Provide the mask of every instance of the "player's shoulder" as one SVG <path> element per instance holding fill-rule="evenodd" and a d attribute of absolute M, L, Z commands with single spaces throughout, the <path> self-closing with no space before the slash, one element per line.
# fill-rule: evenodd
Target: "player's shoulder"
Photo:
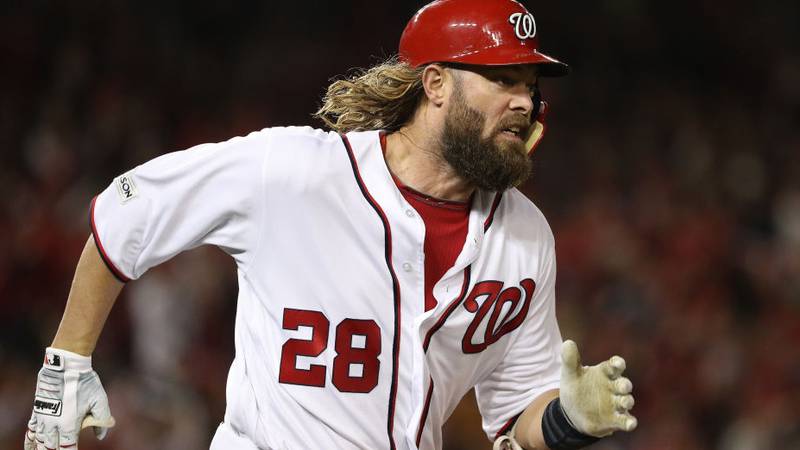
<path fill-rule="evenodd" d="M 533 239 L 537 241 L 544 241 L 552 245 L 554 238 L 550 225 L 541 209 L 528 197 L 516 188 L 512 188 L 505 192 L 501 201 L 503 223 L 506 228 L 508 228 L 512 235 L 520 236 L 527 241 Z"/>
<path fill-rule="evenodd" d="M 341 142 L 339 135 L 335 132 L 331 132 L 306 126 L 283 126 L 279 127 L 269 127 L 253 131 L 243 135 L 235 136 L 223 141 L 216 142 L 202 143 L 186 149 L 194 151 L 225 149 L 227 150 L 262 151 L 275 147 L 280 148 L 286 148 L 288 144 L 295 144 L 290 148 L 296 148 L 300 146 L 323 146 L 327 143 Z"/>
<path fill-rule="evenodd" d="M 307 126 L 277 126 L 266 128 L 260 131 L 269 139 L 270 146 L 277 149 L 291 148 L 295 150 L 299 149 L 310 148 L 316 149 L 341 145 L 341 136 L 337 133 Z"/>
<path fill-rule="evenodd" d="M 272 151 L 284 152 L 289 151 L 296 154 L 311 151 L 314 156 L 319 157 L 324 155 L 325 151 L 331 151 L 339 155 L 345 145 L 356 151 L 360 151 L 370 148 L 378 142 L 379 130 L 353 131 L 343 135 L 335 131 L 331 131 L 305 126 L 276 126 L 266 128 L 252 133 L 245 138 L 255 140 L 261 140 L 266 142 L 266 148 Z"/>

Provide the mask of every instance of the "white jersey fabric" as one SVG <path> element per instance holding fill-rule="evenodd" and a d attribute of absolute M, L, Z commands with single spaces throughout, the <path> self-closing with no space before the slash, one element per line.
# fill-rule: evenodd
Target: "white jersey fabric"
<path fill-rule="evenodd" d="M 424 312 L 424 223 L 399 191 L 385 163 L 377 131 L 339 134 L 307 128 L 268 128 L 221 143 L 202 145 L 156 158 L 115 179 L 92 203 L 92 227 L 99 249 L 110 268 L 123 280 L 138 278 L 150 268 L 187 249 L 206 244 L 219 246 L 236 260 L 239 288 L 235 333 L 236 352 L 227 383 L 227 411 L 211 448 L 306 449 L 312 448 L 441 449 L 441 427 L 465 393 L 475 386 L 485 432 L 492 439 L 540 393 L 559 386 L 561 340 L 554 307 L 555 262 L 553 234 L 541 212 L 516 188 L 501 194 L 479 191 L 473 196 L 467 240 L 455 264 L 433 288 L 438 306 Z"/>

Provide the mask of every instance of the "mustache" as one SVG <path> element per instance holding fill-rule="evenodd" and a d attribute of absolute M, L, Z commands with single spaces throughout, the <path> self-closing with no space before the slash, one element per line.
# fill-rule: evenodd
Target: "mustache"
<path fill-rule="evenodd" d="M 516 127 L 521 130 L 521 135 L 526 136 L 530 130 L 532 124 L 530 120 L 525 116 L 519 115 L 515 115 L 501 120 L 495 128 L 495 135 L 501 132 L 505 129 Z"/>

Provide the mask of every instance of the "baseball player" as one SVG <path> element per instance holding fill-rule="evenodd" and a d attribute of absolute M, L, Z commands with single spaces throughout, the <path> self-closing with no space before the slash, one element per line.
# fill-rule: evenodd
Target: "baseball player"
<path fill-rule="evenodd" d="M 626 362 L 616 356 L 593 367 L 582 366 L 575 342 L 562 340 L 555 317 L 554 290 L 556 269 L 553 235 L 541 211 L 515 188 L 531 173 L 530 155 L 544 132 L 546 105 L 539 94 L 538 78 L 565 75 L 568 66 L 538 51 L 536 19 L 520 3 L 510 0 L 438 0 L 419 10 L 402 33 L 398 57 L 331 84 L 316 115 L 333 131 L 303 127 L 269 128 L 220 143 L 206 144 L 158 157 L 119 176 L 91 202 L 91 235 L 79 261 L 63 318 L 39 373 L 32 415 L 25 437 L 25 448 L 76 448 L 81 427 L 92 427 L 101 440 L 114 423 L 105 393 L 90 357 L 111 306 L 124 284 L 184 250 L 207 244 L 219 246 L 236 261 L 239 287 L 235 334 L 236 353 L 227 382 L 227 410 L 210 446 L 215 450 L 340 448 L 381 449 L 441 449 L 443 424 L 465 393 L 474 387 L 485 431 L 496 448 L 578 449 L 618 430 L 634 430 L 632 383 L 622 375 Z"/>

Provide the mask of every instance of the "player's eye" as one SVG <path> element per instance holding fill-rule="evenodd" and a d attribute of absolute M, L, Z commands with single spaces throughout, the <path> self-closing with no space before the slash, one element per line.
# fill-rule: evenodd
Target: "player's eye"
<path fill-rule="evenodd" d="M 508 77 L 503 76 L 499 76 L 495 79 L 497 83 L 503 86 L 511 86 L 515 84 L 514 80 Z"/>

